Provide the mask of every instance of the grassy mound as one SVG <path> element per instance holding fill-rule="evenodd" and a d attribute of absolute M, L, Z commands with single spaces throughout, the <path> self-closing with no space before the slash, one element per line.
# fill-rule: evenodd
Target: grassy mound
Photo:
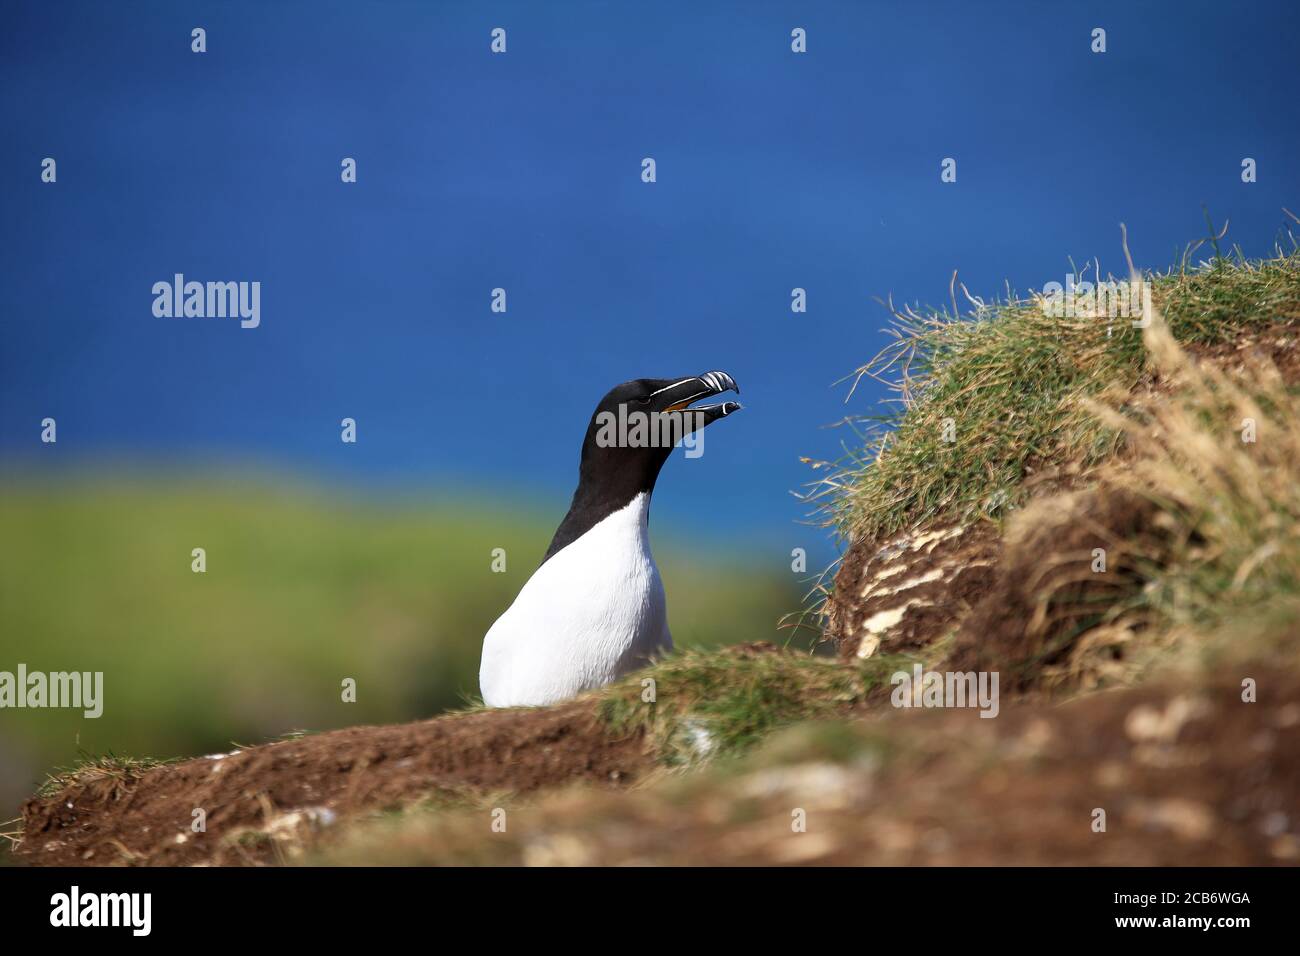
<path fill-rule="evenodd" d="M 925 522 L 998 514 L 1024 500 L 1024 481 L 1044 468 L 1066 464 L 1083 469 L 1108 458 L 1117 449 L 1120 433 L 1091 412 L 1087 401 L 1108 392 L 1130 393 L 1150 370 L 1141 330 L 1130 320 L 1095 314 L 1060 317 L 1049 315 L 1041 298 L 983 306 L 964 318 L 952 311 L 896 313 L 895 341 L 854 374 L 888 381 L 899 397 L 896 412 L 864 419 L 868 439 L 860 454 L 851 457 L 815 496 L 845 538 L 874 538 Z M 1211 346 L 1300 316 L 1300 251 L 1257 262 L 1217 259 L 1194 270 L 1182 269 L 1148 277 L 1153 303 L 1175 340 L 1187 346 Z"/>
<path fill-rule="evenodd" d="M 899 647 L 899 634 L 956 670 L 1002 670 L 1008 690 L 1077 690 L 1140 680 L 1150 669 L 1247 654 L 1267 665 L 1295 654 L 1300 529 L 1300 249 L 1261 261 L 1221 259 L 1143 279 L 1152 294 L 1136 322 L 1083 303 L 1072 318 L 1052 311 L 1045 300 L 1003 302 L 959 321 L 949 313 L 902 316 L 895 343 L 857 374 L 879 376 L 894 368 L 903 407 L 881 420 L 864 453 L 827 482 L 826 509 L 852 543 L 826 612 L 846 657 Z M 941 527 L 949 550 L 975 555 L 989 569 L 954 601 L 955 564 L 908 548 Z M 882 620 L 895 622 L 884 639 L 868 632 Z"/>
<path fill-rule="evenodd" d="M 1073 687 L 1140 680 L 1148 671 L 1180 667 L 1295 666 L 1300 610 L 1300 375 L 1287 380 L 1246 330 L 1249 346 L 1230 363 L 1193 357 L 1156 312 L 1143 334 L 1147 371 L 1158 385 L 1139 399 L 1117 391 L 1080 403 L 1083 414 L 1123 444 L 1124 456 L 1099 469 L 1081 489 L 1040 498 L 1008 519 L 999 579 L 958 631 L 954 667 L 1007 668 L 1026 685 L 1047 682 Z"/>

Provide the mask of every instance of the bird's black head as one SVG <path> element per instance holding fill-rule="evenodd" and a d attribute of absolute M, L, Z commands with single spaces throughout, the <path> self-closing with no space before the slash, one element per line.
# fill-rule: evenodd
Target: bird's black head
<path fill-rule="evenodd" d="M 639 493 L 652 491 L 661 468 L 679 441 L 687 448 L 687 455 L 700 446 L 702 428 L 742 408 L 738 403 L 729 401 L 692 407 L 693 403 L 729 391 L 740 392 L 736 381 L 726 372 L 712 371 L 696 376 L 660 379 L 637 379 L 614 387 L 602 398 L 592 415 L 582 446 L 579 484 L 570 509 L 552 544 L 548 557 L 610 513 L 628 504 Z"/>
<path fill-rule="evenodd" d="M 737 382 L 725 372 L 713 371 L 700 375 L 666 379 L 639 379 L 621 384 L 606 394 L 594 411 L 584 439 L 580 469 L 582 479 L 623 486 L 638 491 L 651 491 L 659 471 L 677 443 L 681 441 L 690 450 L 702 437 L 699 433 L 708 425 L 741 409 L 739 403 L 731 402 L 692 406 L 696 402 L 730 390 L 739 393 Z"/>

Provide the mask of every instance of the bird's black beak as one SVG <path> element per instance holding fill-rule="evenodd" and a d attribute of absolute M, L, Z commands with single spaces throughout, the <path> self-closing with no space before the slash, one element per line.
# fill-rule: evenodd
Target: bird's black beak
<path fill-rule="evenodd" d="M 673 381 L 655 392 L 651 397 L 654 410 L 662 413 L 689 412 L 688 419 L 693 431 L 743 408 L 738 402 L 729 402 L 691 407 L 693 402 L 729 391 L 739 392 L 739 386 L 729 374 L 721 371 L 710 371 L 701 375 Z"/>

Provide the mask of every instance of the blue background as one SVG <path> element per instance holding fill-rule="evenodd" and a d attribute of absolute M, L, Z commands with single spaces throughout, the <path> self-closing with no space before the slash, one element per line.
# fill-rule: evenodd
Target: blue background
<path fill-rule="evenodd" d="M 673 460 L 656 496 L 656 524 L 766 546 L 784 563 L 795 544 L 831 557 L 830 534 L 798 526 L 808 509 L 789 494 L 814 477 L 799 457 L 836 458 L 852 433 L 824 426 L 870 409 L 879 392 L 861 390 L 846 407 L 840 379 L 883 346 L 888 315 L 873 297 L 945 304 L 952 270 L 980 297 L 1064 280 L 1071 256 L 1122 273 L 1118 223 L 1124 220 L 1139 265 L 1168 267 L 1186 241 L 1205 235 L 1202 202 L 1249 255 L 1267 254 L 1299 201 L 1295 3 L 520 4 L 169 3 L 5 4 L 0 42 L 2 236 L 0 450 L 8 462 L 83 470 L 114 462 L 269 468 L 286 479 L 450 497 L 472 489 L 508 507 L 529 503 L 560 517 L 573 486 L 579 440 L 595 400 L 618 381 L 725 369 L 740 381 L 747 410 L 710 430 L 702 460 Z M 244 331 L 233 320 L 155 319 L 151 285 L 178 272 L 192 279 L 261 281 L 262 327 Z M 58 446 L 39 444 L 39 421 L 58 418 Z M 359 420 L 359 444 L 338 441 L 343 416 Z M 357 158 L 358 183 L 340 183 L 341 158 Z M 508 53 L 491 55 L 489 31 L 507 29 Z M 508 313 L 489 311 L 490 289 L 507 288 Z M 190 52 L 192 27 L 207 28 L 208 53 Z M 805 27 L 809 53 L 791 53 L 790 30 Z M 40 182 L 40 161 L 58 160 L 58 184 Z M 940 183 L 942 158 L 957 158 L 958 182 Z M 808 313 L 790 312 L 794 286 L 808 289 Z M 1239 164 L 1255 157 L 1260 181 L 1243 185 Z M 1094 26 L 1108 30 L 1108 52 L 1089 51 Z M 640 182 L 644 156 L 657 160 L 658 183 Z"/>

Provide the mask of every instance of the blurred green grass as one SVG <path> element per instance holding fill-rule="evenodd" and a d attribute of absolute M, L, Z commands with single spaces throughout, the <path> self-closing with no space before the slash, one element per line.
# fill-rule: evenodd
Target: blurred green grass
<path fill-rule="evenodd" d="M 428 717 L 477 695 L 477 669 L 482 636 L 539 563 L 558 518 L 467 500 L 431 505 L 406 500 L 381 502 L 264 480 L 102 476 L 82 479 L 4 477 L 0 487 L 0 669 L 103 671 L 104 716 L 91 721 L 75 710 L 0 710 L 0 797 L 10 809 L 54 767 L 75 763 L 83 753 L 163 757 L 228 750 L 232 742 L 255 743 L 298 729 L 314 730 Z M 799 604 L 798 582 L 779 551 L 764 568 L 740 554 L 710 553 L 707 566 L 652 528 L 669 601 L 670 625 L 679 646 L 700 647 L 754 640 L 785 640 L 775 622 Z M 357 680 L 357 703 L 342 703 L 340 683 L 346 676 Z M 206 548 L 207 573 L 191 571 L 191 550 Z M 492 549 L 506 549 L 507 571 L 492 573 Z"/>

